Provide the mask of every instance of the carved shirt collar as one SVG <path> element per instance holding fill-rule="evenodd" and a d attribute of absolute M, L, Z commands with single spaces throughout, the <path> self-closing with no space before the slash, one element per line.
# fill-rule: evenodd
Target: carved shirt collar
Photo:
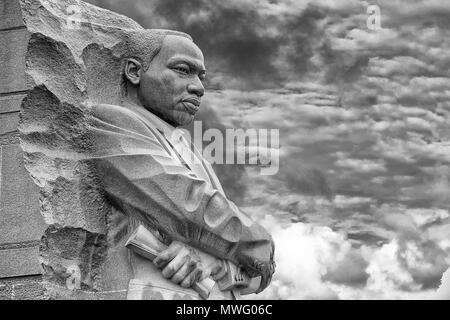
<path fill-rule="evenodd" d="M 154 128 L 155 128 L 167 138 L 165 139 L 171 139 L 176 128 L 165 121 L 156 115 L 149 111 L 144 108 L 144 107 L 133 104 L 129 102 L 125 102 L 126 106 L 127 107 L 133 111 L 140 114 L 142 116 L 148 121 L 151 123 Z"/>

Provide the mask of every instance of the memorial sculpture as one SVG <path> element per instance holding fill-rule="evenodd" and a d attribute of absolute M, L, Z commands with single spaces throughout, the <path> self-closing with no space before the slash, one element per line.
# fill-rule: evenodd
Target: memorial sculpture
<path fill-rule="evenodd" d="M 226 196 L 211 166 L 176 128 L 191 122 L 199 108 L 205 90 L 202 83 L 205 73 L 203 54 L 189 35 L 176 31 L 152 29 L 146 30 L 130 19 L 79 1 L 20 0 L 24 19 L 31 36 L 27 56 L 27 68 L 33 88 L 22 103 L 20 131 L 27 169 L 41 190 L 41 211 L 49 227 L 42 239 L 40 254 L 46 287 L 50 298 L 201 299 L 237 299 L 241 293 L 261 292 L 269 285 L 274 269 L 274 244 L 269 234 L 242 212 Z M 163 245 L 152 261 L 130 249 L 130 236 L 142 227 Z M 252 283 L 240 281 L 240 287 L 211 286 L 206 297 L 193 288 L 206 279 L 219 282 L 227 278 L 232 271 L 240 277 L 247 277 Z"/>

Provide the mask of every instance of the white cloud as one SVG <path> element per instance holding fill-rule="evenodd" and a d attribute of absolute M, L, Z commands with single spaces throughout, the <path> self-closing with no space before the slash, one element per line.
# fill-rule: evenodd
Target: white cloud
<path fill-rule="evenodd" d="M 377 171 L 382 172 L 386 171 L 385 161 L 381 159 L 382 160 L 357 159 L 351 158 L 351 154 L 346 154 L 342 152 L 337 152 L 336 155 L 339 159 L 334 163 L 339 167 L 349 169 L 351 169 L 357 172 L 365 173 Z"/>
<path fill-rule="evenodd" d="M 412 218 L 416 225 L 421 226 L 425 225 L 426 224 L 438 221 L 440 219 L 445 219 L 449 217 L 450 216 L 448 210 L 440 209 L 434 209 L 432 208 L 428 209 L 424 208 L 420 209 L 416 208 L 417 209 L 411 209 L 407 210 L 407 214 Z"/>
<path fill-rule="evenodd" d="M 411 275 L 402 265 L 398 259 L 398 253 L 400 249 L 398 242 L 395 238 L 392 242 L 384 245 L 373 253 L 368 267 L 366 270 L 370 277 L 369 277 L 366 289 L 371 292 L 373 292 L 388 299 L 394 298 L 391 293 L 398 291 L 399 288 L 410 289 L 419 289 L 419 287 L 414 281 Z"/>
<path fill-rule="evenodd" d="M 441 280 L 441 284 L 434 297 L 434 298 L 439 299 L 446 300 L 450 300 L 450 267 L 443 275 Z"/>
<path fill-rule="evenodd" d="M 333 299 L 338 298 L 336 294 L 322 279 L 328 272 L 336 268 L 349 252 L 351 248 L 350 243 L 340 234 L 332 231 L 330 228 L 314 226 L 309 224 L 297 223 L 284 228 L 279 226 L 272 216 L 266 216 L 265 220 L 261 222 L 271 233 L 274 239 L 276 247 L 275 256 L 277 267 L 272 283 L 268 289 L 254 298 L 269 299 Z"/>

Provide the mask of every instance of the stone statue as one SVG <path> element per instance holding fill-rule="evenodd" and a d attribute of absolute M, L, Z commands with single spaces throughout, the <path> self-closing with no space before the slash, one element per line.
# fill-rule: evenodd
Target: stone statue
<path fill-rule="evenodd" d="M 205 90 L 202 84 L 206 72 L 202 53 L 188 34 L 167 30 L 145 30 L 129 19 L 78 1 L 21 0 L 26 25 L 32 34 L 27 56 L 28 72 L 35 85 L 22 104 L 21 141 L 25 153 L 27 168 L 41 189 L 41 212 L 50 226 L 43 238 L 41 248 L 41 262 L 50 297 L 97 298 L 103 294 L 115 298 L 123 298 L 123 292 L 140 291 L 140 299 L 155 299 L 200 298 L 190 287 L 197 281 L 210 276 L 217 280 L 225 276 L 222 262 L 227 261 L 242 268 L 248 276 L 259 279 L 256 293 L 265 289 L 270 282 L 274 269 L 274 244 L 269 234 L 238 209 L 226 196 L 211 166 L 182 135 L 177 134 L 176 127 L 189 124 L 198 110 Z M 124 243 L 140 224 L 167 246 L 152 262 L 126 248 Z M 70 4 L 79 6 L 77 28 L 67 28 L 67 8 Z M 239 289 L 221 291 L 216 288 L 211 297 L 221 299 L 235 299 L 239 297 Z M 217 263 L 205 264 L 204 256 L 212 257 Z"/>

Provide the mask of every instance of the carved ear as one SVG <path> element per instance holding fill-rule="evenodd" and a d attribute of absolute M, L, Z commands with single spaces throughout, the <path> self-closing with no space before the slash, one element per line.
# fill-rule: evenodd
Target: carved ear
<path fill-rule="evenodd" d="M 132 84 L 137 85 L 140 83 L 140 82 L 142 67 L 141 63 L 135 59 L 131 58 L 128 58 L 125 64 L 125 68 L 124 73 L 126 77 Z"/>

